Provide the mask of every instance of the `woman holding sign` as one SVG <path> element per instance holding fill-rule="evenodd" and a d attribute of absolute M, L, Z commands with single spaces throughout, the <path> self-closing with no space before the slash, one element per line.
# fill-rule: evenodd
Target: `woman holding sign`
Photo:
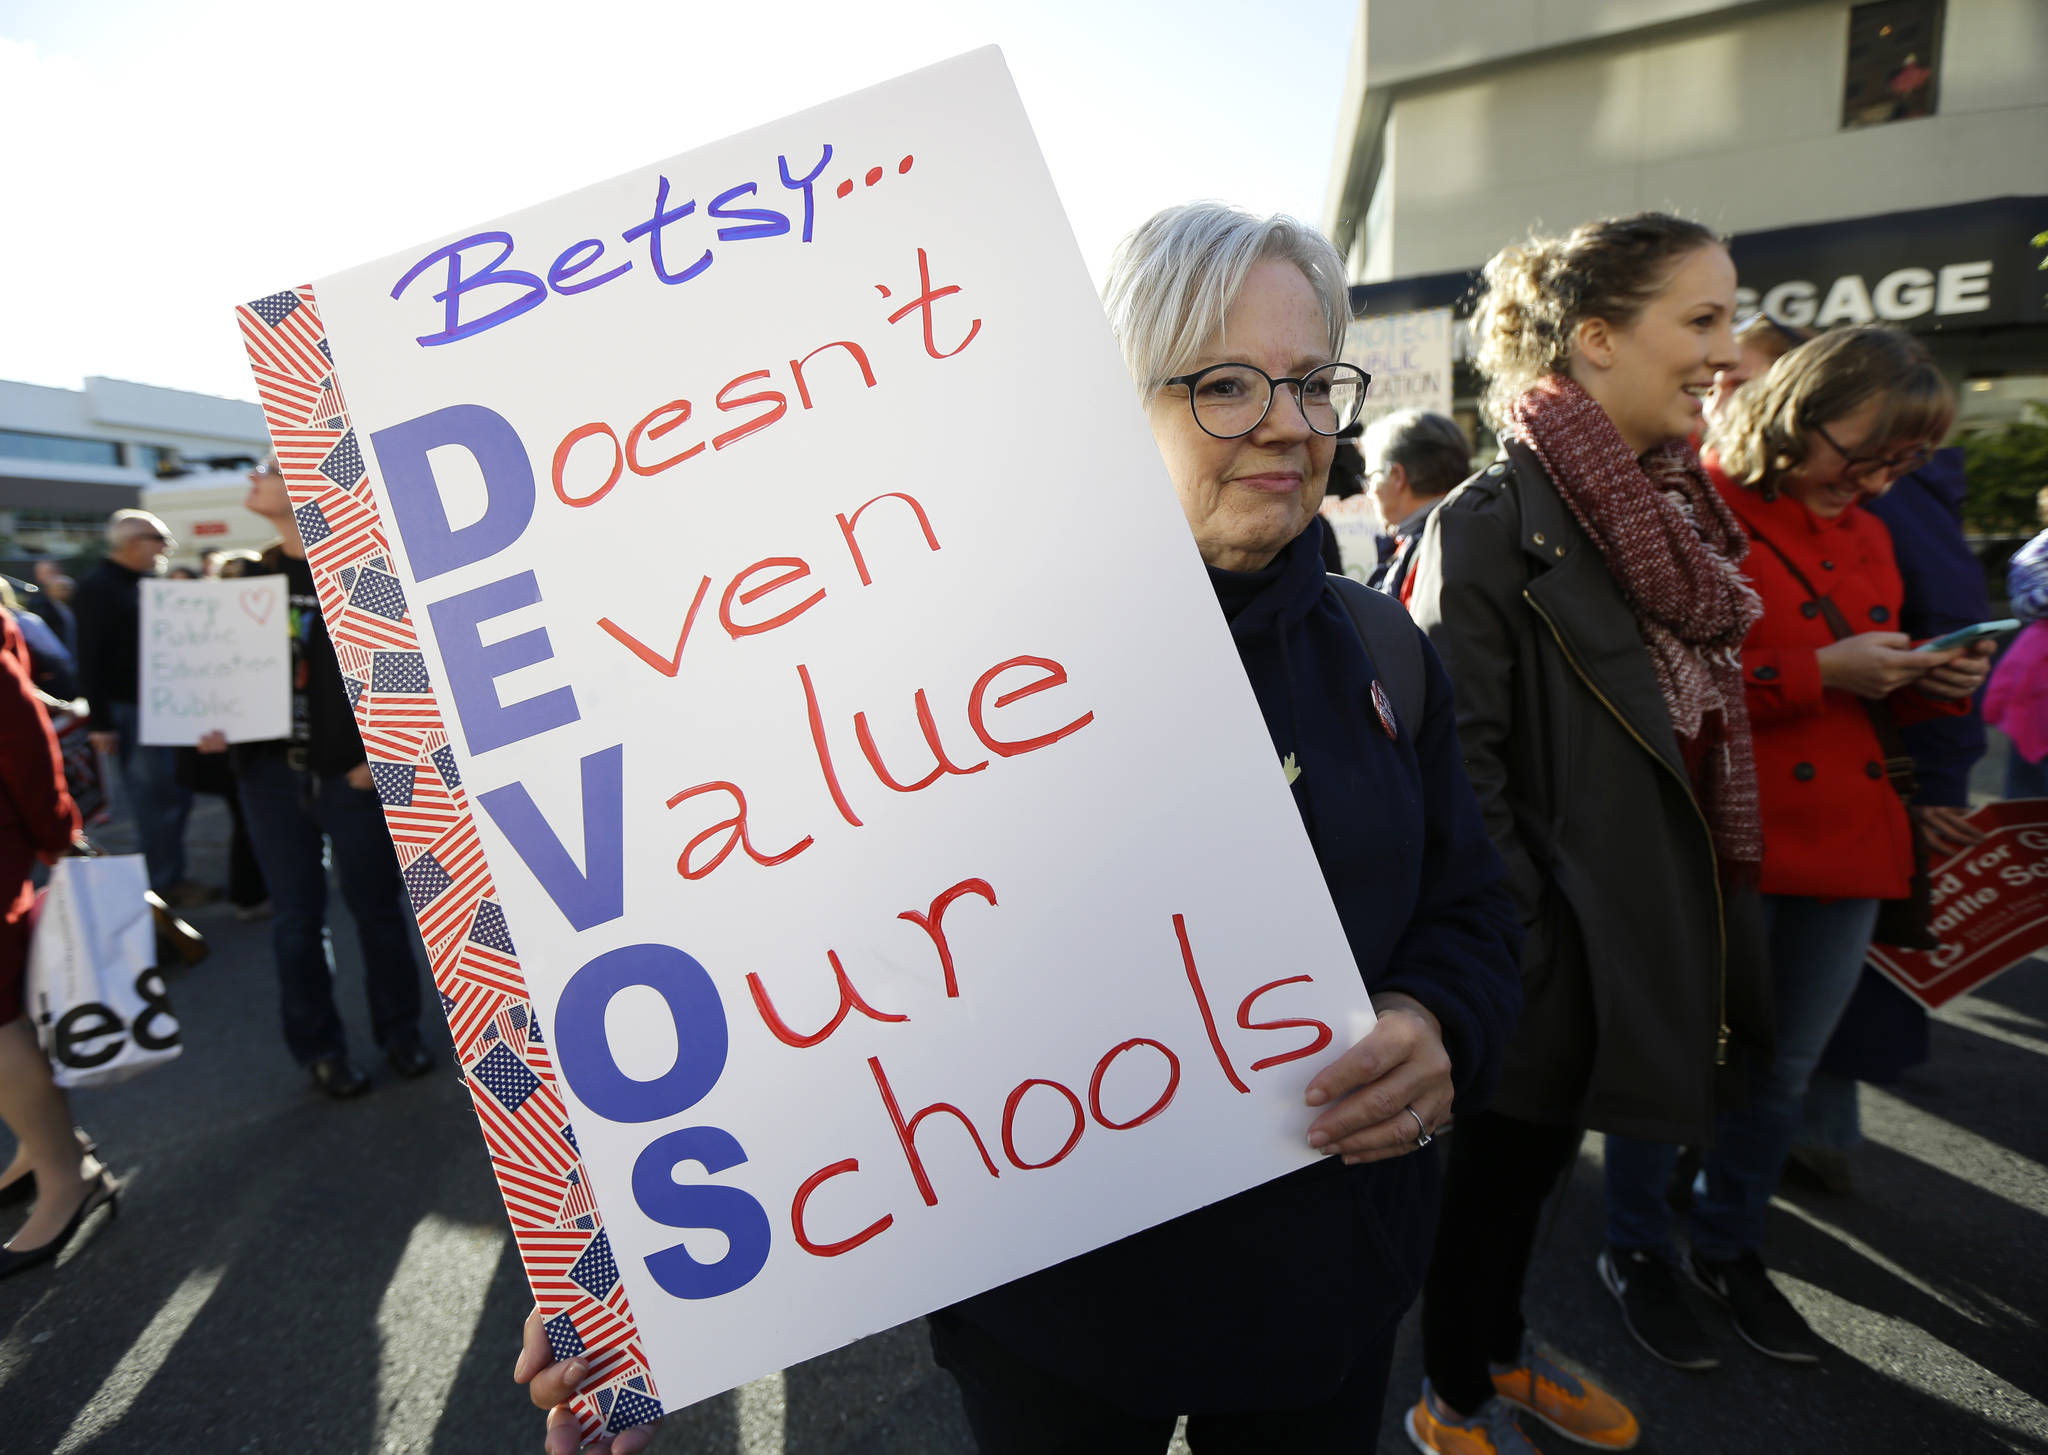
<path fill-rule="evenodd" d="M 1342 260 L 1323 237 L 1298 223 L 1200 203 L 1157 215 L 1121 247 L 1107 295 L 1122 348 L 1314 850 L 1331 897 L 1380 1018 L 1364 1040 L 1333 1057 L 1310 1085 L 1300 1131 L 1320 1163 L 934 1314 L 935 1355 L 956 1377 L 981 1451 L 1164 1452 L 1182 1413 L 1202 1453 L 1362 1448 L 1377 1429 L 1396 1325 L 1420 1286 L 1434 1222 L 1440 1153 L 1426 1149 L 1459 1104 L 1486 1096 L 1520 1002 L 1515 914 L 1460 757 L 1449 681 L 1428 645 L 1392 600 L 1324 573 L 1318 512 L 1338 434 L 1358 416 L 1367 377 L 1339 359 L 1350 314 Z M 574 1392 L 574 1365 L 551 1365 L 537 1313 L 517 1373 L 546 1407 Z M 576 1422 L 561 1408 L 550 1421 L 549 1450 L 574 1449 Z M 632 1431 L 615 1448 L 640 1448 Z"/>

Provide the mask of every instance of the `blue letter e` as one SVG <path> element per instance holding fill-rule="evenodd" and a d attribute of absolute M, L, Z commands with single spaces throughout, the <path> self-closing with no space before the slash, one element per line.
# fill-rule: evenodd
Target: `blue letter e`
<path fill-rule="evenodd" d="M 416 580 L 423 581 L 485 559 L 514 544 L 531 520 L 535 503 L 535 480 L 526 449 L 509 420 L 482 405 L 459 403 L 371 433 L 370 440 L 384 478 L 388 498 Z M 452 526 L 428 457 L 431 450 L 458 445 L 474 456 L 485 484 L 486 506 L 482 517 L 460 528 Z"/>

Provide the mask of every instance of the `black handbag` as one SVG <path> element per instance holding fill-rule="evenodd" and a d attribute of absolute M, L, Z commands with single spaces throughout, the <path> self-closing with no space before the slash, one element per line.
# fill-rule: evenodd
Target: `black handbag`
<path fill-rule="evenodd" d="M 1888 702 L 1859 699 L 1870 721 L 1883 754 L 1886 778 L 1907 811 L 1912 846 L 1913 868 L 1907 897 L 1880 901 L 1872 941 L 1910 950 L 1935 950 L 1942 943 L 1932 928 L 1930 856 L 1919 822 L 1910 811 L 1918 790 L 1915 764 L 1904 745 Z M 1752 530 L 1752 538 L 1771 550 L 1807 594 L 1838 641 L 1855 635 L 1836 602 L 1816 590 L 1806 575 L 1768 538 Z"/>

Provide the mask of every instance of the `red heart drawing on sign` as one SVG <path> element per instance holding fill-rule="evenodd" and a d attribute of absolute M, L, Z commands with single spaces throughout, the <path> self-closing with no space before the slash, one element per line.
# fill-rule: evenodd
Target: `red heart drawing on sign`
<path fill-rule="evenodd" d="M 260 625 L 265 624 L 273 607 L 274 598 L 271 592 L 253 588 L 243 590 L 239 596 L 240 606 L 244 613 Z"/>

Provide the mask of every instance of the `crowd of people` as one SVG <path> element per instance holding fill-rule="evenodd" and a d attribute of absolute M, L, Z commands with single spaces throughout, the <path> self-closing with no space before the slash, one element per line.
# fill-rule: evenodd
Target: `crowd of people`
<path fill-rule="evenodd" d="M 29 1218 L 0 1252 L 0 1279 L 53 1260 L 95 1209 L 120 1191 L 53 1081 L 22 1001 L 39 863 L 95 849 L 82 832 L 105 813 L 81 812 L 80 801 L 100 803 L 102 774 L 112 780 L 144 857 L 151 893 L 167 910 L 207 903 L 219 893 L 187 875 L 185 842 L 194 791 L 223 796 L 233 823 L 228 892 L 241 919 L 269 918 L 285 1047 L 322 1094 L 344 1100 L 369 1091 L 372 1079 L 351 1057 L 334 996 L 334 962 L 326 923 L 330 864 L 362 945 L 372 1032 L 392 1071 L 412 1080 L 437 1064 L 421 1035 L 422 971 L 395 850 L 384 826 L 367 758 L 320 611 L 281 473 L 272 459 L 251 473 L 247 507 L 273 524 L 280 539 L 264 553 L 210 553 L 202 568 L 207 576 L 282 575 L 287 581 L 291 736 L 277 741 L 230 744 L 217 732 L 184 747 L 142 743 L 138 697 L 142 581 L 163 574 L 175 543 L 162 520 L 142 510 L 117 510 L 106 524 L 105 556 L 75 587 L 54 562 L 39 563 L 35 583 L 0 581 L 0 664 L 8 674 L 0 684 L 0 881 L 9 897 L 0 927 L 0 1118 L 16 1136 L 14 1158 L 0 1174 L 0 1204 L 33 1203 Z"/>
<path fill-rule="evenodd" d="M 1665 1364 L 1703 1371 L 1720 1360 L 1695 1294 L 1724 1311 L 1741 1340 L 1788 1365 L 1816 1363 L 1824 1347 L 1764 1264 L 1765 1209 L 1788 1165 L 1846 1191 L 1859 1080 L 1890 1080 L 1926 1054 L 1925 1012 L 1864 965 L 1873 938 L 1924 945 L 1927 858 L 1972 843 L 1966 778 L 1985 741 L 1975 704 L 1996 643 L 1915 650 L 1990 615 L 1982 569 L 1963 540 L 1952 390 L 1923 348 L 1899 330 L 1857 326 L 1819 335 L 1737 311 L 1737 273 L 1722 238 L 1663 213 L 1608 219 L 1504 249 L 1486 267 L 1472 327 L 1501 456 L 1476 472 L 1456 420 L 1408 409 L 1357 427 L 1366 389 L 1344 362 L 1342 265 L 1305 226 L 1203 203 L 1161 213 L 1125 243 L 1105 296 L 1134 381 L 1273 741 L 1381 1022 L 1310 1087 L 1307 1136 L 1322 1164 L 930 1316 L 935 1355 L 956 1376 L 981 1451 L 1160 1451 L 1181 1414 L 1191 1448 L 1208 1452 L 1355 1449 L 1378 1429 L 1396 1323 L 1420 1293 L 1425 1378 L 1402 1422 L 1416 1449 L 1448 1455 L 1530 1455 L 1529 1420 L 1590 1448 L 1631 1448 L 1643 1421 L 1594 1378 L 1567 1368 L 1527 1326 L 1521 1302 L 1542 1209 L 1591 1131 L 1604 1135 L 1607 1238 L 1595 1269 L 1638 1345 Z M 551 1417 L 549 1449 L 575 1448 L 564 1402 L 586 1370 L 551 1360 L 535 1314 L 516 1373 Z M 1370 494 L 1384 531 L 1373 563 L 1352 575 L 1317 511 L 1329 487 Z M 2015 787 L 2048 779 L 2048 682 L 2013 673 L 2005 719 L 2020 728 Z M 2048 533 L 2015 563 L 2015 612 L 2048 618 Z M 2048 660 L 2048 620 L 2021 643 Z"/>
<path fill-rule="evenodd" d="M 1864 965 L 1871 942 L 1924 943 L 1928 859 L 1972 841 L 1966 778 L 1985 741 L 1974 703 L 1996 643 L 1927 650 L 1915 643 L 1990 616 L 1981 569 L 1962 538 L 1952 390 L 1920 344 L 1883 326 L 1807 332 L 1737 312 L 1737 273 L 1723 239 L 1685 218 L 1641 213 L 1506 247 L 1487 264 L 1472 327 L 1500 456 L 1474 473 L 1464 431 L 1444 415 L 1402 410 L 1357 429 L 1370 381 L 1342 357 L 1350 304 L 1343 260 L 1313 228 L 1197 203 L 1155 216 L 1119 250 L 1105 296 L 1124 356 L 1319 865 L 1377 1019 L 1310 1083 L 1302 1125 L 1315 1165 L 931 1315 L 931 1337 L 983 1452 L 1163 1451 L 1180 1416 L 1198 1452 L 1356 1449 L 1379 1427 L 1398 1323 L 1419 1296 L 1426 1377 L 1403 1416 L 1412 1443 L 1443 1455 L 1529 1455 L 1528 1420 L 1596 1449 L 1632 1447 L 1643 1421 L 1591 1376 L 1568 1369 L 1528 1325 L 1522 1303 L 1542 1209 L 1592 1131 L 1605 1136 L 1606 1240 L 1595 1270 L 1638 1345 L 1671 1366 L 1708 1370 L 1720 1357 L 1700 1296 L 1761 1354 L 1811 1365 L 1824 1346 L 1767 1271 L 1765 1207 L 1789 1164 L 1841 1191 L 1851 1186 L 1858 1080 L 1884 1080 L 1926 1053 L 1925 1014 Z M 328 1096 L 362 1092 L 333 1001 L 325 855 L 361 935 L 374 1035 L 400 1075 L 424 1074 L 418 967 L 394 855 L 275 462 L 252 473 L 249 507 L 277 527 L 278 544 L 228 568 L 285 575 L 292 605 L 293 735 L 277 743 L 157 748 L 136 741 L 137 590 L 173 545 L 155 517 L 124 510 L 108 522 L 106 559 L 74 589 L 53 566 L 34 605 L 41 648 L 3 613 L 8 766 L 0 834 L 12 899 L 0 961 L 0 1109 L 20 1143 L 0 1198 L 37 1201 L 0 1274 L 47 1257 L 113 1188 L 34 1059 L 18 996 L 32 863 L 66 851 L 79 825 L 46 708 L 82 690 L 95 748 L 115 763 L 158 892 L 191 903 L 182 845 L 196 761 L 224 763 L 271 914 L 286 1046 Z M 2034 621 L 2002 670 L 1993 711 L 2015 736 L 2014 789 L 2048 779 L 2048 532 L 2015 561 L 2015 610 Z M 1367 583 L 1334 573 L 1319 508 L 1333 475 L 1370 494 L 1386 533 Z M 548 1448 L 575 1448 L 567 1402 L 589 1368 L 552 1358 L 536 1311 L 515 1374 L 550 1413 Z"/>

